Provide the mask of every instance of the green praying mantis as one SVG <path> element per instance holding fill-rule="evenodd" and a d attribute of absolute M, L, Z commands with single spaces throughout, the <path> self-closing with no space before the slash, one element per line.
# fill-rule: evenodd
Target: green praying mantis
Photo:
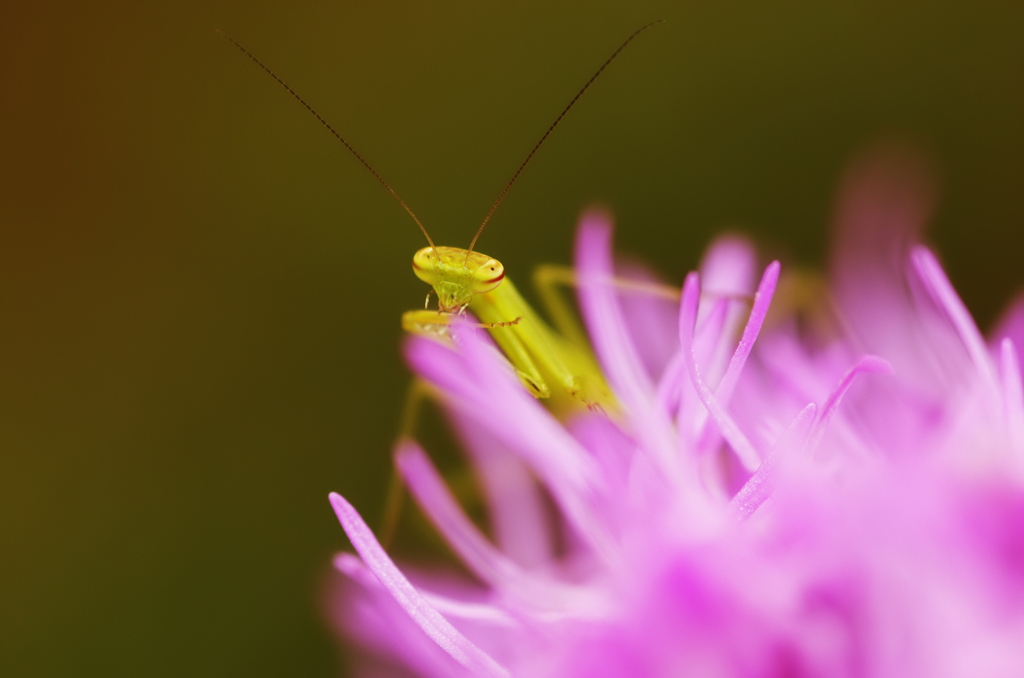
<path fill-rule="evenodd" d="M 475 250 L 475 245 L 490 219 L 526 166 L 554 129 L 598 77 L 637 36 L 661 20 L 657 20 L 638 28 L 618 47 L 576 94 L 534 146 L 492 206 L 466 249 L 435 245 L 425 227 L 398 194 L 352 145 L 283 80 L 238 42 L 223 32 L 217 31 L 276 81 L 342 143 L 391 194 L 415 222 L 429 243 L 413 257 L 413 269 L 417 277 L 430 285 L 437 302 L 437 309 L 409 310 L 402 315 L 402 326 L 406 331 L 436 337 L 446 336 L 452 323 L 469 311 L 491 335 L 514 369 L 525 388 L 537 398 L 548 399 L 554 409 L 580 407 L 607 409 L 612 401 L 595 360 L 567 308 L 554 291 L 556 285 L 573 284 L 572 272 L 553 265 L 537 269 L 536 280 L 545 303 L 550 307 L 558 332 L 541 319 L 506 276 L 503 265 L 496 259 Z"/>

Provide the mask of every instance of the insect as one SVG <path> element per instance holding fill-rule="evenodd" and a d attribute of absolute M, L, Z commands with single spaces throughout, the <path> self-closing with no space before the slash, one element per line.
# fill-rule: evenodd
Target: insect
<path fill-rule="evenodd" d="M 452 321 L 469 311 L 488 330 L 511 364 L 523 385 L 536 397 L 600 408 L 610 399 L 594 359 L 586 347 L 577 345 L 570 337 L 574 333 L 565 320 L 565 313 L 558 313 L 562 333 L 556 332 L 533 310 L 505 274 L 504 268 L 498 260 L 473 249 L 485 227 L 526 166 L 554 129 L 598 77 L 629 43 L 660 20 L 645 25 L 633 32 L 612 54 L 576 94 L 530 151 L 492 206 L 466 249 L 436 245 L 424 226 L 400 196 L 364 158 L 318 113 L 284 81 L 239 43 L 223 32 L 217 31 L 276 81 L 338 139 L 394 197 L 416 223 L 429 243 L 412 257 L 416 276 L 433 287 L 427 298 L 428 306 L 431 294 L 437 298 L 437 309 L 412 310 L 403 314 L 402 325 L 406 331 L 434 336 L 445 336 Z M 539 284 L 548 286 L 572 281 L 570 277 L 548 268 L 538 279 Z"/>

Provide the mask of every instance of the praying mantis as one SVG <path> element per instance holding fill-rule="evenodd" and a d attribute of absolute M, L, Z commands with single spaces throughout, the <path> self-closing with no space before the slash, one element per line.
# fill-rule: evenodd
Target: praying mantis
<path fill-rule="evenodd" d="M 436 337 L 447 337 L 452 324 L 469 312 L 488 330 L 526 389 L 537 398 L 550 399 L 553 407 L 585 406 L 589 408 L 606 409 L 611 398 L 592 353 L 578 338 L 579 334 L 551 291 L 553 285 L 573 282 L 571 272 L 551 266 L 538 269 L 536 279 L 547 304 L 551 307 L 561 333 L 555 331 L 534 311 L 505 274 L 504 268 L 498 260 L 475 250 L 475 245 L 490 219 L 526 166 L 554 129 L 598 77 L 637 36 L 662 20 L 658 20 L 638 28 L 618 47 L 576 94 L 530 151 L 492 206 L 466 249 L 435 245 L 426 228 L 398 194 L 352 145 L 283 80 L 238 42 L 223 32 L 217 31 L 269 75 L 308 110 L 391 194 L 415 222 L 429 243 L 412 257 L 414 274 L 430 286 L 437 301 L 437 309 L 409 310 L 402 315 L 402 326 L 408 332 Z"/>

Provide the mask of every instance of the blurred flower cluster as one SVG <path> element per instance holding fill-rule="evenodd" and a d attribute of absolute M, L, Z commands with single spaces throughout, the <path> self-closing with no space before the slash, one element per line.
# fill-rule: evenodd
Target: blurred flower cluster
<path fill-rule="evenodd" d="M 651 281 L 651 275 L 613 257 L 610 218 L 590 212 L 580 222 L 574 264 L 581 315 L 617 407 L 559 418 L 528 394 L 485 334 L 461 325 L 450 344 L 413 336 L 406 351 L 412 370 L 436 388 L 459 433 L 485 498 L 489 529 L 485 535 L 466 514 L 424 451 L 413 440 L 401 442 L 395 458 L 403 482 L 469 574 L 395 566 L 356 511 L 338 494 L 330 499 L 358 555 L 343 553 L 334 559 L 344 581 L 330 604 L 336 626 L 362 649 L 361 675 L 458 676 L 524 676 L 873 677 L 1020 676 L 1024 670 L 1024 399 L 1017 348 L 1024 345 L 1024 302 L 1011 307 L 995 332 L 983 337 L 931 251 L 918 243 L 932 204 L 928 184 L 910 160 L 877 151 L 853 164 L 840 189 L 829 278 L 790 274 L 775 261 L 763 269 L 751 244 L 731 235 L 713 243 L 675 302 L 615 283 L 623 278 Z"/>

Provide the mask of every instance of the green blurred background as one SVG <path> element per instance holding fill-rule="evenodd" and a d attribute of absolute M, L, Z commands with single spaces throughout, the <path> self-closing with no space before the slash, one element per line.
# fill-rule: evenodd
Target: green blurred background
<path fill-rule="evenodd" d="M 1024 2 L 486 2 L 465 0 L 451 3 L 47 2 L 0 9 L 0 432 L 0 674 L 7 676 L 336 675 L 345 671 L 322 615 L 321 594 L 331 553 L 348 545 L 325 500 L 330 489 L 347 494 L 373 524 L 380 517 L 390 444 L 408 377 L 399 356 L 401 311 L 421 305 L 426 289 L 410 273 L 410 258 L 423 238 L 385 191 L 286 94 L 213 31 L 229 31 L 273 67 L 354 143 L 399 191 L 441 243 L 463 246 L 521 158 L 577 88 L 631 31 L 655 17 L 667 20 L 629 48 L 552 137 L 494 219 L 479 245 L 521 280 L 538 261 L 567 262 L 576 215 L 587 203 L 604 202 L 619 216 L 618 243 L 679 281 L 711 235 L 725 227 L 742 227 L 790 262 L 821 262 L 835 183 L 850 154 L 881 135 L 910 139 L 931 153 L 943 178 L 942 202 L 932 234 L 957 285 L 982 322 L 989 322 L 1024 279 Z"/>

